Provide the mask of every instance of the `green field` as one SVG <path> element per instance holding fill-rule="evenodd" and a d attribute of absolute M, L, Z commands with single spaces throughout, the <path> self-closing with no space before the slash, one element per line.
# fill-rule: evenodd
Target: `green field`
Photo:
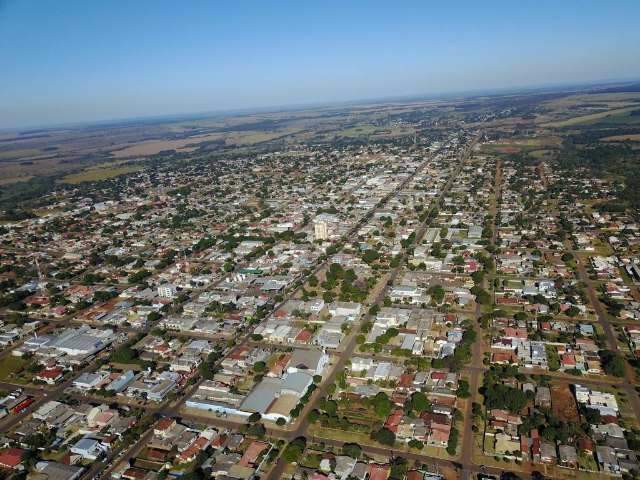
<path fill-rule="evenodd" d="M 356 137 L 370 135 L 375 133 L 379 129 L 372 125 L 364 124 L 366 125 L 361 125 L 347 128 L 343 130 L 335 132 L 338 136 L 349 137 Z"/>
<path fill-rule="evenodd" d="M 31 149 L 18 149 L 14 150 L 0 151 L 0 160 L 10 160 L 33 156 L 38 155 L 42 153 L 42 151 L 38 149 L 33 148 Z"/>
<path fill-rule="evenodd" d="M 126 166 L 100 167 L 91 168 L 81 172 L 63 177 L 61 181 L 68 184 L 78 184 L 84 182 L 98 181 L 116 177 L 124 174 L 131 173 L 141 170 L 143 167 L 140 165 L 124 165 Z"/>
<path fill-rule="evenodd" d="M 28 361 L 16 356 L 9 355 L 0 360 L 0 380 L 5 381 L 12 382 L 19 381 L 14 375 L 20 372 L 28 363 Z"/>
<path fill-rule="evenodd" d="M 626 123 L 629 121 L 630 113 L 633 111 L 638 110 L 638 107 L 629 107 L 625 108 L 612 110 L 574 117 L 565 120 L 550 122 L 542 124 L 543 127 L 562 128 L 577 125 L 600 123 Z M 640 117 L 638 117 L 638 122 L 640 122 Z"/>

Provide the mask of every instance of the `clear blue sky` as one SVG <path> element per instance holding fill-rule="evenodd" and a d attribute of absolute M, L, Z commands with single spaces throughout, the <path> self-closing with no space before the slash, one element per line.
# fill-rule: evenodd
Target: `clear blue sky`
<path fill-rule="evenodd" d="M 437 93 L 493 88 L 614 79 L 640 78 L 640 1 L 580 0 L 533 1 L 335 1 L 262 1 L 63 0 L 0 0 L 0 128 L 132 117 Z"/>

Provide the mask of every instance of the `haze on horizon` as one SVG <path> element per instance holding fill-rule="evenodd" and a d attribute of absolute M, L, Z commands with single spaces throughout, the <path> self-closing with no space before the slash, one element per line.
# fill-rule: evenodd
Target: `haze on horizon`
<path fill-rule="evenodd" d="M 631 0 L 610 2 L 595 1 L 483 2 L 465 1 L 441 5 L 430 2 L 409 1 L 392 5 L 380 1 L 328 2 L 234 2 L 223 4 L 205 1 L 179 3 L 167 1 L 51 2 L 0 0 L 0 61 L 3 67 L 0 94 L 0 129 L 114 119 L 353 100 L 565 83 L 640 78 L 640 28 L 640 2 Z"/>

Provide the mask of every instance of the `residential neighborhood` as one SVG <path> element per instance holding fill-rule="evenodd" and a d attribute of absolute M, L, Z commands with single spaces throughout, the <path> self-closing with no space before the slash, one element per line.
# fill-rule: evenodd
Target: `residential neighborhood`
<path fill-rule="evenodd" d="M 637 388 L 640 369 L 640 233 L 636 211 L 616 204 L 623 193 L 617 176 L 600 176 L 545 152 L 533 157 L 512 145 L 538 141 L 547 131 L 526 132 L 471 115 L 443 116 L 441 122 L 411 117 L 393 125 L 422 132 L 378 141 L 269 143 L 269 148 L 246 148 L 235 156 L 158 162 L 153 166 L 87 186 L 61 187 L 43 197 L 35 215 L 1 222 L 0 236 L 0 477 L 52 480 L 357 479 L 639 478 L 640 466 L 640 399 Z"/>

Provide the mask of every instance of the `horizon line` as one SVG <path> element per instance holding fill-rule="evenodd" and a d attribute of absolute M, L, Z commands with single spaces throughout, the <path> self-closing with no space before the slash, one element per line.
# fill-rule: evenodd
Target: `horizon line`
<path fill-rule="evenodd" d="M 248 115 L 260 113 L 265 114 L 336 106 L 363 105 L 379 102 L 386 103 L 414 100 L 433 100 L 460 97 L 461 98 L 472 98 L 476 96 L 497 96 L 509 94 L 529 93 L 557 88 L 561 89 L 582 88 L 640 82 L 640 77 L 633 77 L 622 79 L 606 79 L 591 81 L 579 81 L 557 82 L 509 87 L 491 87 L 466 90 L 457 90 L 417 94 L 395 95 L 344 100 L 308 102 L 256 107 L 235 108 L 194 112 L 177 112 L 158 115 L 148 115 L 124 117 L 113 117 L 95 120 L 81 120 L 56 124 L 28 124 L 12 127 L 0 127 L 0 133 L 26 133 L 30 130 L 78 129 L 94 126 L 105 126 L 132 123 L 143 123 L 147 122 L 168 123 L 172 121 L 209 118 L 215 116 Z"/>

